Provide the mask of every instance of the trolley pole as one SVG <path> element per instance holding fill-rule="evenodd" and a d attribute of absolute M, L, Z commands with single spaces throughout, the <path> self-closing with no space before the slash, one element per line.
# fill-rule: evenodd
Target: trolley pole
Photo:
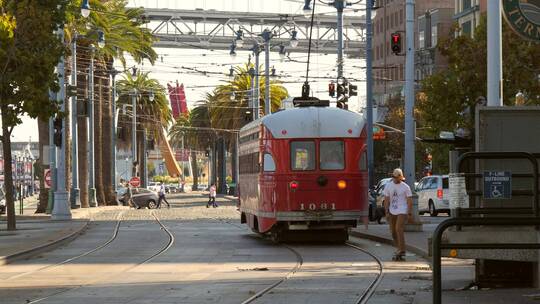
<path fill-rule="evenodd" d="M 372 188 L 374 184 L 374 162 L 373 119 L 373 93 L 372 89 L 373 84 L 372 69 L 372 40 L 373 36 L 372 31 L 372 16 L 373 0 L 367 0 L 366 5 L 366 71 L 366 102 L 367 124 L 367 151 L 368 173 L 368 189 Z"/>
<path fill-rule="evenodd" d="M 337 32 L 338 40 L 337 63 L 337 80 L 339 81 L 343 76 L 343 38 L 343 11 L 346 5 L 345 0 L 336 0 L 331 4 L 337 9 Z"/>

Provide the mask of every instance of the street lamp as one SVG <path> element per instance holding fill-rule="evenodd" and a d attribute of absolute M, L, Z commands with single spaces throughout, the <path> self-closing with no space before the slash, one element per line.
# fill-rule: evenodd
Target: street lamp
<path fill-rule="evenodd" d="M 299 42 L 297 37 L 297 33 L 299 33 L 295 30 L 294 29 L 291 33 L 290 45 L 292 48 L 296 48 L 298 46 Z"/>
<path fill-rule="evenodd" d="M 103 48 L 105 45 L 105 36 L 103 31 L 101 30 L 99 30 L 98 33 L 98 42 L 97 40 L 98 46 L 99 48 Z"/>
<path fill-rule="evenodd" d="M 90 9 L 89 0 L 83 0 L 81 6 L 81 15 L 85 18 L 87 18 L 88 17 L 90 13 Z"/>
<path fill-rule="evenodd" d="M 244 40 L 243 39 L 243 32 L 240 28 L 236 33 L 236 37 L 235 42 L 236 46 L 241 48 L 243 45 Z"/>
<path fill-rule="evenodd" d="M 305 2 L 304 6 L 302 10 L 305 17 L 306 18 L 310 18 L 312 13 L 312 9 L 310 4 L 311 2 L 311 0 L 305 0 Z"/>

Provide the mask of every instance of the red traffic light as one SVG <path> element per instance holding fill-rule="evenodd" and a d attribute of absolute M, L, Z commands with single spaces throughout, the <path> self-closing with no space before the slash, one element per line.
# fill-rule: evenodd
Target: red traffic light
<path fill-rule="evenodd" d="M 335 96 L 335 92 L 336 88 L 335 87 L 335 82 L 334 84 L 333 82 L 329 84 L 328 88 L 329 96 L 333 97 Z"/>
<path fill-rule="evenodd" d="M 397 55 L 401 53 L 401 34 L 399 33 L 392 33 L 391 36 L 391 48 L 393 53 Z"/>

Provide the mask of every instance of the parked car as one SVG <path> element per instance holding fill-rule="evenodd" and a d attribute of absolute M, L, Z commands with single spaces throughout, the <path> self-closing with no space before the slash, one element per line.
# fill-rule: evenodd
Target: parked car
<path fill-rule="evenodd" d="M 4 189 L 0 189 L 0 214 L 5 214 L 6 210 L 6 203 L 5 194 L 3 190 Z"/>
<path fill-rule="evenodd" d="M 148 189 L 142 188 L 135 188 L 133 189 L 132 190 L 132 198 L 137 205 L 142 208 L 154 209 L 157 207 L 157 203 L 159 198 L 156 192 L 153 191 Z M 127 193 L 126 191 L 123 198 L 123 201 L 128 202 Z"/>
<path fill-rule="evenodd" d="M 160 183 L 158 182 L 149 182 L 147 188 L 147 189 L 155 192 L 159 192 L 160 187 Z"/>
<path fill-rule="evenodd" d="M 168 184 L 166 187 L 167 194 L 168 193 L 176 193 L 180 192 L 180 187 L 179 189 L 178 185 L 172 184 Z"/>
<path fill-rule="evenodd" d="M 380 223 L 381 218 L 384 217 L 384 210 L 383 205 L 384 197 L 383 192 L 386 184 L 392 180 L 391 178 L 383 178 L 376 184 L 375 188 L 369 191 L 369 219 L 372 221 L 376 221 Z"/>
<path fill-rule="evenodd" d="M 197 190 L 200 191 L 207 191 L 209 187 L 207 186 L 209 185 L 203 184 L 198 184 L 198 186 Z"/>
<path fill-rule="evenodd" d="M 448 175 L 433 175 L 431 176 L 426 176 L 420 180 L 416 188 L 416 192 L 418 196 L 418 205 L 419 213 L 423 214 L 427 212 L 432 216 L 437 216 L 439 212 L 448 213 L 449 215 L 449 182 Z"/>

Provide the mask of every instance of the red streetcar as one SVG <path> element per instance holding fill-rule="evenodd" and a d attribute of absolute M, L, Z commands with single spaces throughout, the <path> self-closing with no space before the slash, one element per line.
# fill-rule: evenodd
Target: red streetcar
<path fill-rule="evenodd" d="M 241 222 L 250 226 L 253 231 L 270 235 L 279 240 L 285 232 L 299 230 L 316 230 L 322 233 L 337 233 L 337 240 L 347 240 L 349 227 L 356 227 L 358 219 L 367 214 L 368 203 L 367 194 L 367 161 L 365 124 L 362 116 L 351 111 L 321 106 L 301 106 L 296 108 L 283 110 L 249 123 L 240 130 L 239 151 L 239 182 Z"/>

